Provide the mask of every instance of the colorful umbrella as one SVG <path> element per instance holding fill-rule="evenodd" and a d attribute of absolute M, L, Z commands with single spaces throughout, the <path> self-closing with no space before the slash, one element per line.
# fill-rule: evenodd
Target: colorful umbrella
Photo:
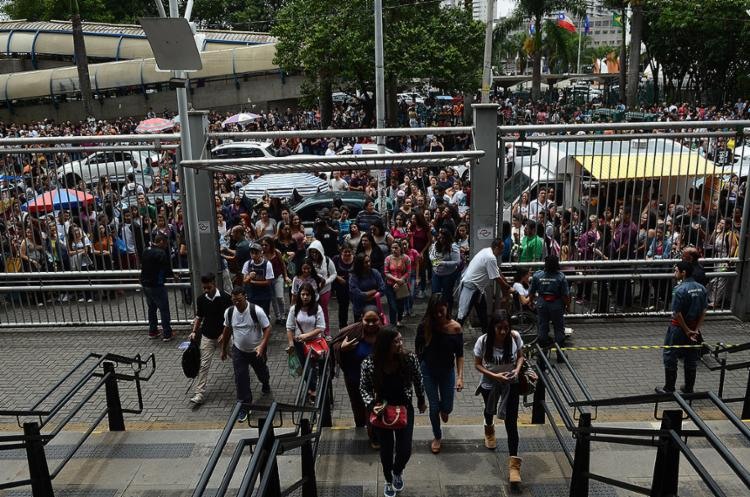
<path fill-rule="evenodd" d="M 226 126 L 230 124 L 244 124 L 255 120 L 262 117 L 258 115 L 253 113 L 239 113 L 230 117 L 223 121 L 222 125 Z"/>
<path fill-rule="evenodd" d="M 45 193 L 22 205 L 21 209 L 30 213 L 49 212 L 56 210 L 73 208 L 83 204 L 93 204 L 95 196 L 81 191 L 70 189 L 56 189 Z"/>
<path fill-rule="evenodd" d="M 173 128 L 175 124 L 172 120 L 165 119 L 161 118 L 152 118 L 140 122 L 136 129 L 136 133 L 159 133 Z"/>

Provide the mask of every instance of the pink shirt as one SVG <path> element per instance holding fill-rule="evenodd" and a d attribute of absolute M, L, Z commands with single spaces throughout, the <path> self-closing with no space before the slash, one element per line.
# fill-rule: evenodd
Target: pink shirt
<path fill-rule="evenodd" d="M 395 278 L 400 279 L 404 278 L 404 276 L 409 275 L 411 266 L 411 261 L 409 257 L 405 255 L 401 257 L 401 261 L 396 261 L 395 258 L 389 255 L 390 256 L 386 257 L 384 271 L 387 277 L 389 275 Z"/>

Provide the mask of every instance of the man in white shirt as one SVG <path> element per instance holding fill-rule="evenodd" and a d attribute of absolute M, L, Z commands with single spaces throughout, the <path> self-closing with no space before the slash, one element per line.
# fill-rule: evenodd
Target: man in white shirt
<path fill-rule="evenodd" d="M 253 401 L 250 385 L 250 380 L 248 367 L 252 367 L 262 385 L 262 392 L 266 394 L 270 393 L 270 374 L 266 363 L 267 359 L 266 353 L 271 331 L 270 321 L 262 308 L 247 301 L 245 289 L 241 287 L 234 287 L 231 298 L 233 305 L 226 310 L 224 318 L 224 327 L 222 335 L 219 340 L 221 345 L 221 359 L 225 360 L 228 355 L 228 346 L 231 340 L 232 346 L 232 358 L 237 394 L 237 400 L 244 404 L 239 413 L 238 422 L 246 422 L 248 415 L 247 406 Z"/>
<path fill-rule="evenodd" d="M 549 202 L 547 199 L 547 191 L 545 187 L 540 187 L 538 195 L 538 198 L 530 202 L 529 207 L 529 212 L 528 216 L 530 220 L 531 219 L 536 220 L 539 212 L 543 210 L 546 211 L 549 207 Z"/>
<path fill-rule="evenodd" d="M 502 239 L 494 239 L 489 247 L 481 250 L 472 258 L 462 276 L 460 284 L 459 300 L 457 320 L 462 326 L 472 307 L 474 307 L 483 329 L 486 329 L 487 324 L 486 303 L 484 293 L 485 289 L 493 280 L 499 282 L 504 299 L 508 297 L 510 290 L 510 286 L 500 272 L 498 264 L 498 258 L 502 254 L 504 246 Z"/>
<path fill-rule="evenodd" d="M 330 187 L 331 191 L 335 192 L 346 191 L 349 189 L 349 184 L 345 180 L 341 178 L 341 174 L 340 171 L 334 171 L 331 179 L 330 180 Z"/>

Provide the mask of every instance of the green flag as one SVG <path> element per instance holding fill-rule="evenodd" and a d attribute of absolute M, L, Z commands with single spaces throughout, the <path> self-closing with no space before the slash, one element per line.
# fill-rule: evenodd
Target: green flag
<path fill-rule="evenodd" d="M 613 12 L 612 25 L 614 27 L 623 27 L 623 25 L 622 14 L 616 13 Z"/>

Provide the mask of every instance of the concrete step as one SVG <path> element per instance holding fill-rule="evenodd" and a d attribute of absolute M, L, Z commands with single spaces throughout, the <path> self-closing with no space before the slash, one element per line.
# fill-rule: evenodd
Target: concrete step
<path fill-rule="evenodd" d="M 431 429 L 419 426 L 415 428 L 412 456 L 405 471 L 407 487 L 402 496 L 439 496 L 520 495 L 534 497 L 556 497 L 568 494 L 571 469 L 559 443 L 548 426 L 520 425 L 520 455 L 523 459 L 523 485 L 513 493 L 507 483 L 507 442 L 502 424 L 497 425 L 498 449 L 491 452 L 484 447 L 482 426 L 448 425 L 444 429 L 443 451 L 438 456 L 430 453 Z M 170 430 L 160 431 L 111 433 L 99 431 L 91 437 L 62 471 L 53 484 L 59 497 L 189 497 L 220 434 L 220 430 Z M 364 429 L 336 428 L 324 432 L 316 466 L 320 497 L 373 497 L 382 495 L 383 476 L 377 451 L 370 449 Z M 656 449 L 600 443 L 592 443 L 591 471 L 649 487 L 652 478 Z M 720 481 L 729 496 L 748 495 L 748 491 L 704 440 L 692 440 L 690 445 L 714 478 Z M 710 423 L 741 463 L 750 466 L 750 446 L 727 422 Z M 28 477 L 24 451 L 0 452 L 0 483 Z M 220 481 L 231 454 L 240 438 L 257 436 L 257 429 L 239 428 L 233 433 L 205 496 L 212 495 Z M 683 458 L 681 466 L 680 496 L 701 496 L 709 493 Z M 81 434 L 65 431 L 47 449 L 49 464 L 52 470 Z M 300 459 L 297 452 L 279 457 L 278 464 L 283 488 L 300 477 Z M 614 497 L 634 494 L 592 481 L 590 496 Z M 243 458 L 230 486 L 234 496 L 250 457 L 249 450 Z M 0 491 L 0 497 L 31 497 L 29 488 Z M 658 423 L 616 423 L 617 426 L 658 427 Z M 565 445 L 572 450 L 576 442 L 571 437 Z"/>

